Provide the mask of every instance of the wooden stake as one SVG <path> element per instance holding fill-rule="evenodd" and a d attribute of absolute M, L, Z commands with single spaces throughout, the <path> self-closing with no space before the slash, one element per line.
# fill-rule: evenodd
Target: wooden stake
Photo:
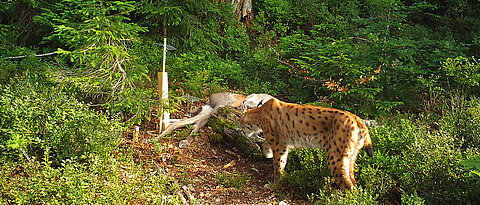
<path fill-rule="evenodd" d="M 162 131 L 169 125 L 170 117 L 169 113 L 165 111 L 163 106 L 168 106 L 168 77 L 165 66 L 166 64 L 166 51 L 167 53 L 166 44 L 166 38 L 164 38 L 164 42 L 163 59 L 162 72 L 157 73 L 159 92 L 160 102 L 159 111 L 160 121 L 159 128 L 160 132 Z"/>
<path fill-rule="evenodd" d="M 157 75 L 158 90 L 159 102 L 158 108 L 157 115 L 159 119 L 158 130 L 159 128 L 159 133 L 161 133 L 163 129 L 162 130 L 163 120 L 163 108 L 162 101 L 163 93 L 162 95 L 163 81 L 163 77 L 162 72 L 158 72 Z"/>

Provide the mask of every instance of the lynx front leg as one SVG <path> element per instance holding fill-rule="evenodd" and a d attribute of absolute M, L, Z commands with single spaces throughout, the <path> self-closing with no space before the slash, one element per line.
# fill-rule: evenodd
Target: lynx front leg
<path fill-rule="evenodd" d="M 267 158 L 272 158 L 273 156 L 273 152 L 268 141 L 265 141 L 262 143 L 262 147 L 261 147 L 263 155 Z"/>
<path fill-rule="evenodd" d="M 287 161 L 288 151 L 285 145 L 278 145 L 272 147 L 273 151 L 274 165 L 274 176 L 275 188 L 278 189 L 281 187 L 280 180 L 281 174 L 282 174 L 285 167 Z"/>
<path fill-rule="evenodd" d="M 341 190 L 345 190 L 349 189 L 350 190 L 352 189 L 354 185 L 350 177 L 350 161 L 348 157 L 338 157 L 334 156 L 331 152 L 328 156 L 328 161 L 329 167 L 334 178 L 336 183 L 337 183 Z"/>

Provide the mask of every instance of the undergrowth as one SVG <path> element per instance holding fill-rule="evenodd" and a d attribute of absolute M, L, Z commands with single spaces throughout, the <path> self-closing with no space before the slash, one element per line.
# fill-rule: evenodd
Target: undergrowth
<path fill-rule="evenodd" d="M 78 101 L 58 87 L 48 86 L 41 82 L 32 82 L 27 78 L 1 87 L 0 94 L 0 150 L 2 154 L 0 158 L 0 203 L 5 204 L 133 204 L 141 203 L 146 204 L 178 204 L 178 200 L 174 192 L 178 189 L 172 178 L 165 174 L 158 173 L 153 170 L 147 169 L 133 161 L 133 155 L 128 149 L 120 148 L 119 143 L 122 132 L 125 129 L 116 116 L 111 116 L 101 112 L 90 109 L 87 104 Z"/>

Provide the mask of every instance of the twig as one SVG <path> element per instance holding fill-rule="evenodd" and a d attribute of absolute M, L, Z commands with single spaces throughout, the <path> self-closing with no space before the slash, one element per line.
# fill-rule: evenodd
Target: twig
<path fill-rule="evenodd" d="M 23 154 L 31 164 L 32 160 L 29 156 L 22 147 L 21 149 L 20 147 L 20 149 Z"/>
<path fill-rule="evenodd" d="M 359 37 L 349 37 L 349 39 L 355 39 L 364 41 L 371 42 L 371 41 L 365 38 Z"/>
<path fill-rule="evenodd" d="M 20 59 L 25 58 L 29 55 L 22 55 L 22 56 L 6 57 L 5 56 L 4 60 L 16 59 Z M 56 52 L 49 52 L 51 53 L 40 54 L 36 54 L 33 56 L 39 57 L 50 56 L 48 55 L 59 54 Z"/>
<path fill-rule="evenodd" d="M 41 54 L 35 54 L 34 56 L 38 57 L 51 56 L 49 55 L 59 54 L 58 50 L 53 52 Z M 4 60 L 19 59 L 25 58 L 29 56 L 30 55 L 23 55 L 21 56 L 5 57 Z M 89 50 L 97 44 L 95 43 L 93 44 L 89 47 L 82 51 L 79 52 L 83 52 L 83 53 Z"/>

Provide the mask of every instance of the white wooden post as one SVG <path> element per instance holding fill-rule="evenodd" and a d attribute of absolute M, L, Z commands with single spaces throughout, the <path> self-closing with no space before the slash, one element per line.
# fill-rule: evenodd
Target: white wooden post
<path fill-rule="evenodd" d="M 168 76 L 165 68 L 166 62 L 166 54 L 167 50 L 166 45 L 166 38 L 164 38 L 163 49 L 163 59 L 162 72 L 158 74 L 158 82 L 160 98 L 160 102 L 162 102 L 160 108 L 159 113 L 163 113 L 163 114 L 160 118 L 160 123 L 159 128 L 160 126 L 160 132 L 164 130 L 170 123 L 170 114 L 163 109 L 163 106 L 168 105 Z"/>

